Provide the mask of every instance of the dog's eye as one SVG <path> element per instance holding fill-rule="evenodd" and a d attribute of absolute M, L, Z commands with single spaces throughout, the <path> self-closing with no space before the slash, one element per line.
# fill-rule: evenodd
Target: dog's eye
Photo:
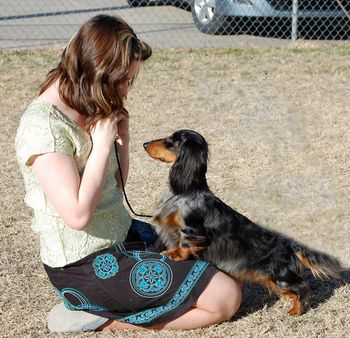
<path fill-rule="evenodd" d="M 165 147 L 168 148 L 168 149 L 173 147 L 174 145 L 171 141 L 165 140 L 164 143 Z"/>

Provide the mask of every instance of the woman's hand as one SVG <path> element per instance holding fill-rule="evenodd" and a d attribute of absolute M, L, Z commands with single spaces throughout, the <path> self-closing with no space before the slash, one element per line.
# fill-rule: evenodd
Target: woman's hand
<path fill-rule="evenodd" d="M 118 137 L 118 116 L 112 116 L 100 120 L 91 128 L 90 132 L 94 148 L 101 148 L 99 147 L 110 149 L 115 141 Z"/>

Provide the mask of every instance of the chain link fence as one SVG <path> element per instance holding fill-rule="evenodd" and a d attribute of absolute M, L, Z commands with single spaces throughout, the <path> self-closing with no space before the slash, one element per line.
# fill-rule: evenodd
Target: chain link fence
<path fill-rule="evenodd" d="M 215 47 L 244 45 L 253 37 L 275 38 L 287 41 L 299 39 L 328 40 L 350 40 L 350 0 L 99 0 L 69 0 L 63 1 L 41 0 L 32 1 L 12 0 L 0 0 L 0 49 L 14 49 L 61 44 L 65 44 L 83 22 L 92 16 L 101 13 L 107 13 L 124 17 L 140 36 L 155 47 L 169 48 L 176 47 Z"/>
<path fill-rule="evenodd" d="M 297 39 L 297 38 L 320 39 L 348 39 L 350 31 L 349 19 L 348 12 L 350 8 L 350 0 L 208 0 L 194 0 L 191 5 L 191 9 L 195 25 L 200 31 L 210 34 L 250 34 L 261 36 Z"/>

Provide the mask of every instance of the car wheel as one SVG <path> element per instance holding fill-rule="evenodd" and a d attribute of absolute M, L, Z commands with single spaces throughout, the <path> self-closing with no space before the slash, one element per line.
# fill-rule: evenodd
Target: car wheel
<path fill-rule="evenodd" d="M 145 0 L 127 0 L 128 5 L 131 7 L 137 7 L 146 6 L 149 1 Z"/>
<path fill-rule="evenodd" d="M 193 19 L 196 26 L 201 32 L 208 34 L 221 34 L 225 33 L 229 25 L 228 18 L 221 14 L 222 13 L 218 14 L 216 10 L 218 0 L 193 0 L 191 4 L 191 10 Z"/>

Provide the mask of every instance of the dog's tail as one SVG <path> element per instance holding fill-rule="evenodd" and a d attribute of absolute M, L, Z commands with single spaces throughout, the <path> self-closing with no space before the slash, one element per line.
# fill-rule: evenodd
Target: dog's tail
<path fill-rule="evenodd" d="M 340 274 L 344 269 L 341 265 L 339 261 L 334 257 L 325 253 L 319 251 L 313 250 L 297 243 L 293 243 L 293 247 L 295 254 L 302 264 L 311 270 L 312 274 L 317 278 L 322 279 L 328 279 L 331 277 L 339 278 Z"/>

